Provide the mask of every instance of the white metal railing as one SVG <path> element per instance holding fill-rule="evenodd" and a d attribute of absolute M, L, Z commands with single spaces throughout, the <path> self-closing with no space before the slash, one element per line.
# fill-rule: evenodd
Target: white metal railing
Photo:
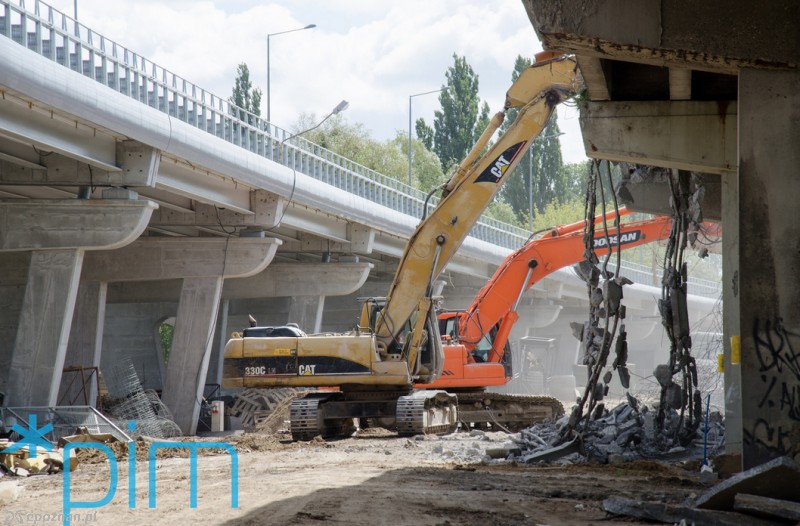
<path fill-rule="evenodd" d="M 292 138 L 284 144 L 290 133 L 173 73 L 96 32 L 42 1 L 36 0 L 0 0 L 0 34 L 61 65 L 95 80 L 116 91 L 224 140 L 328 184 L 412 217 L 422 218 L 425 194 L 399 180 L 372 170 L 302 138 Z M 477 239 L 512 250 L 522 245 L 530 237 L 527 230 L 483 216 L 469 234 Z M 433 197 L 429 206 L 434 206 L 439 200 Z"/>
<path fill-rule="evenodd" d="M 91 78 L 117 91 L 231 143 L 336 187 L 399 212 L 418 218 L 422 216 L 425 194 L 399 180 L 367 168 L 302 138 L 293 138 L 281 146 L 290 133 L 173 73 L 87 27 L 45 3 L 37 0 L 0 0 L 0 34 L 68 68 Z M 510 249 L 518 247 L 529 236 L 526 230 L 488 218 L 482 218 L 470 233 L 473 237 Z M 439 200 L 432 198 L 431 207 Z"/>

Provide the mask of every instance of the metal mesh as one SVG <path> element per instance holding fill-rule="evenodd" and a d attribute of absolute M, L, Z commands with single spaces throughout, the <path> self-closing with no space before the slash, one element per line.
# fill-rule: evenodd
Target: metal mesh
<path fill-rule="evenodd" d="M 150 436 L 160 438 L 176 437 L 182 435 L 180 428 L 175 424 L 169 411 L 160 399 L 155 391 L 143 389 L 133 364 L 130 360 L 123 360 L 111 367 L 106 379 L 107 389 L 114 400 L 109 410 L 114 419 L 125 423 L 127 428 L 127 422 L 133 420 L 136 424 L 136 429 L 130 432 L 135 436 Z"/>

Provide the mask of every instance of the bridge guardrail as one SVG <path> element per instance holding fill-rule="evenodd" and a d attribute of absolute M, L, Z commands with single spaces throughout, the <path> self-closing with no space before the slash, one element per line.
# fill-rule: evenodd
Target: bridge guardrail
<path fill-rule="evenodd" d="M 425 193 L 398 180 L 376 172 L 302 138 L 290 138 L 290 133 L 175 74 L 82 24 L 44 2 L 34 0 L 32 12 L 25 8 L 26 0 L 0 0 L 0 33 L 53 61 L 91 78 L 117 91 L 231 143 L 321 181 L 397 211 L 418 218 L 422 216 Z M 518 247 L 529 236 L 526 230 L 488 218 L 482 218 L 470 233 L 473 237 L 510 249 Z M 433 197 L 431 205 L 439 200 Z"/>
<path fill-rule="evenodd" d="M 0 34 L 55 62 L 93 79 L 116 91 L 240 147 L 321 181 L 396 211 L 418 218 L 422 216 L 425 197 L 424 193 L 398 180 L 372 170 L 302 138 L 292 138 L 290 133 L 175 74 L 121 45 L 101 35 L 42 1 L 33 0 L 33 11 L 26 9 L 26 0 L 0 0 Z M 522 245 L 530 237 L 527 230 L 483 216 L 469 234 L 477 239 L 512 250 Z M 437 202 L 438 198 L 431 198 L 431 206 Z"/>

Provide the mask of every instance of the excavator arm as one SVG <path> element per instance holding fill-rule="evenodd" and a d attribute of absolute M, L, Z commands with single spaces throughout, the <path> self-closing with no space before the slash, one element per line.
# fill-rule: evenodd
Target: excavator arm
<path fill-rule="evenodd" d="M 500 362 L 511 329 L 518 318 L 517 308 L 524 292 L 548 275 L 562 268 L 579 262 L 584 256 L 584 221 L 570 225 L 557 227 L 543 237 L 533 240 L 508 256 L 480 292 L 467 310 L 458 313 L 458 339 L 470 351 L 491 328 L 498 327 L 487 362 Z M 595 235 L 594 245 L 598 256 L 625 249 L 668 238 L 672 222 L 670 217 L 658 217 L 652 219 L 621 224 L 618 236 L 616 227 L 611 228 L 607 237 L 601 233 Z M 602 215 L 594 219 L 596 224 L 603 220 Z M 623 209 L 619 213 L 626 216 L 629 212 Z"/>
<path fill-rule="evenodd" d="M 527 150 L 533 140 L 544 128 L 557 104 L 577 93 L 583 84 L 571 57 L 561 57 L 533 65 L 521 75 L 508 92 L 504 111 L 495 115 L 487 129 L 447 183 L 443 185 L 444 195 L 432 212 L 424 218 L 407 244 L 380 315 L 374 316 L 378 350 L 382 356 L 405 354 L 413 376 L 431 381 L 441 372 L 441 360 L 427 366 L 418 360 L 419 344 L 425 338 L 418 332 L 424 329 L 421 321 L 431 316 L 430 286 L 459 248 L 480 216 Z M 518 116 L 505 133 L 481 155 L 495 131 L 501 124 L 508 108 L 519 108 Z M 413 317 L 411 333 L 400 338 L 408 322 Z M 404 343 L 402 348 L 397 344 L 401 339 Z"/>

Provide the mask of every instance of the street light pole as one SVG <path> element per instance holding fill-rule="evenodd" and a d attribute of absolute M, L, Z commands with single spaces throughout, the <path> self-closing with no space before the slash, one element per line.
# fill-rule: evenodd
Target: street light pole
<path fill-rule="evenodd" d="M 280 32 L 269 34 L 267 34 L 267 113 L 266 118 L 267 122 L 271 122 L 271 116 L 270 107 L 271 103 L 270 92 L 270 37 L 283 34 L 309 29 L 315 28 L 316 24 L 310 24 L 304 27 Z"/>
<path fill-rule="evenodd" d="M 408 143 L 408 185 L 411 186 L 412 184 L 412 98 L 414 97 L 440 92 L 446 88 L 441 88 L 441 89 L 415 94 L 409 96 L 409 120 Z"/>

